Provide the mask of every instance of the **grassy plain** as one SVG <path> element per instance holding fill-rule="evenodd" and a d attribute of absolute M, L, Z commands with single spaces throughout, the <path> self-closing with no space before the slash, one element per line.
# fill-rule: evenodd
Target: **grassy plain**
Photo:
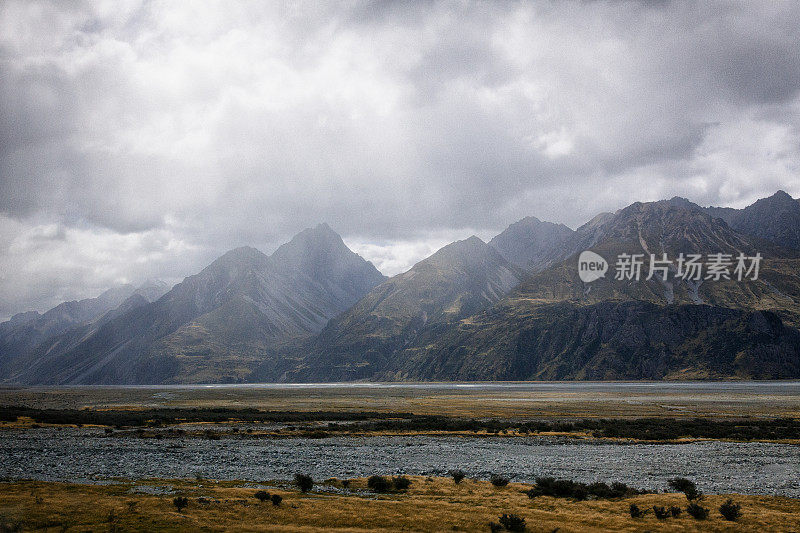
<path fill-rule="evenodd" d="M 342 386 L 320 385 L 294 385 L 279 387 L 240 386 L 134 387 L 67 387 L 0 388 L 0 405 L 22 405 L 38 408 L 124 408 L 135 409 L 165 407 L 203 408 L 208 407 L 244 408 L 279 411 L 350 411 L 395 412 L 463 417 L 534 418 L 639 418 L 643 417 L 700 418 L 782 417 L 800 418 L 800 396 L 796 382 L 777 387 L 763 388 L 735 383 L 707 385 L 695 382 L 679 388 L 670 383 L 637 382 L 620 386 L 612 383 L 584 383 L 574 389 L 570 383 L 543 383 L 534 389 L 512 384 L 496 388 L 482 388 L 480 382 L 437 388 L 436 384 L 381 386 L 370 384 Z"/>
<path fill-rule="evenodd" d="M 717 510 L 728 495 L 708 495 L 701 503 L 711 510 L 708 520 L 698 521 L 683 512 L 680 517 L 657 520 L 651 511 L 642 518 L 632 519 L 628 508 L 633 502 L 643 509 L 656 505 L 687 507 L 683 494 L 649 494 L 614 500 L 574 501 L 543 496 L 531 499 L 522 492 L 531 486 L 515 483 L 498 489 L 486 481 L 465 480 L 457 486 L 450 478 L 428 478 L 413 476 L 408 492 L 377 495 L 368 490 L 364 479 L 352 480 L 347 490 L 336 479 L 317 485 L 312 492 L 303 494 L 286 482 L 266 482 L 262 485 L 232 482 L 170 480 L 126 481 L 111 485 L 85 485 L 41 482 L 0 483 L 0 522 L 7 528 L 18 526 L 25 530 L 67 531 L 316 531 L 321 529 L 345 532 L 372 531 L 489 531 L 489 522 L 497 522 L 502 513 L 513 513 L 525 518 L 528 531 L 590 532 L 595 531 L 796 531 L 800 512 L 800 500 L 776 497 L 731 495 L 742 507 L 742 517 L 736 522 L 725 521 Z M 259 488 L 283 496 L 280 506 L 260 502 L 253 496 Z M 175 496 L 186 496 L 190 503 L 179 513 L 172 503 Z"/>

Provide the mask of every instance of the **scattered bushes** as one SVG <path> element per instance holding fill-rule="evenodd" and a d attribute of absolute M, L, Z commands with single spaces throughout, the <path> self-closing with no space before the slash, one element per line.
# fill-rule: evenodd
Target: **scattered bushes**
<path fill-rule="evenodd" d="M 708 517 L 709 513 L 709 509 L 703 507 L 694 502 L 692 502 L 687 506 L 686 510 L 688 514 L 697 520 L 704 520 Z"/>
<path fill-rule="evenodd" d="M 686 478 L 676 477 L 668 480 L 668 484 L 672 489 L 685 494 L 687 500 L 692 501 L 702 499 L 702 492 L 698 490 L 694 482 Z"/>
<path fill-rule="evenodd" d="M 173 504 L 180 513 L 183 509 L 188 506 L 188 498 L 186 497 L 175 497 L 173 500 Z"/>
<path fill-rule="evenodd" d="M 719 510 L 722 515 L 726 520 L 733 521 L 737 520 L 741 515 L 741 506 L 735 503 L 730 499 L 729 499 L 720 506 Z"/>
<path fill-rule="evenodd" d="M 766 420 L 743 419 L 739 420 L 679 419 L 649 418 L 632 420 L 626 419 L 586 419 L 569 422 L 540 420 L 524 422 L 509 420 L 455 418 L 437 415 L 416 415 L 408 413 L 343 412 L 262 411 L 254 408 L 158 408 L 141 410 L 41 409 L 19 406 L 0 406 L 0 421 L 14 421 L 21 417 L 29 417 L 39 423 L 112 426 L 117 428 L 143 426 L 157 427 L 182 422 L 228 422 L 232 420 L 259 423 L 298 423 L 323 420 L 328 421 L 327 431 L 347 431 L 353 422 L 359 422 L 359 429 L 366 431 L 429 431 L 433 430 L 452 431 L 464 431 L 496 433 L 513 430 L 522 433 L 587 431 L 598 437 L 618 437 L 648 440 L 672 440 L 682 437 L 747 440 L 758 439 L 800 439 L 800 419 L 785 418 Z"/>
<path fill-rule="evenodd" d="M 465 478 L 465 474 L 462 470 L 458 469 L 450 472 L 450 474 L 453 479 L 455 484 L 460 484 L 461 481 Z"/>
<path fill-rule="evenodd" d="M 686 511 L 688 514 L 697 520 L 705 520 L 709 514 L 709 509 L 703 507 L 696 502 L 704 497 L 701 492 L 697 489 L 695 483 L 685 478 L 677 477 L 668 480 L 668 485 L 674 490 L 684 493 L 689 501 Z M 682 511 L 680 507 L 676 506 L 672 506 L 668 508 L 661 506 L 654 505 L 652 509 L 654 516 L 660 520 L 664 520 L 670 517 L 677 518 L 681 516 Z M 720 507 L 720 512 L 727 520 L 735 520 L 740 514 L 740 506 L 729 500 Z M 639 518 L 645 515 L 648 510 L 642 510 L 635 504 L 630 504 L 630 514 L 632 518 Z"/>
<path fill-rule="evenodd" d="M 661 520 L 665 520 L 670 516 L 670 512 L 666 508 L 662 506 L 658 506 L 654 505 L 652 508 L 654 514 L 657 519 Z"/>
<path fill-rule="evenodd" d="M 279 506 L 283 498 L 277 494 L 270 494 L 269 492 L 262 490 L 258 490 L 254 495 L 260 502 L 264 502 L 269 501 L 275 506 Z"/>
<path fill-rule="evenodd" d="M 499 517 L 499 522 L 506 530 L 514 532 L 520 532 L 525 531 L 525 519 L 517 515 L 513 514 L 504 514 Z"/>
<path fill-rule="evenodd" d="M 229 408 L 225 407 L 193 408 L 165 407 L 137 410 L 113 409 L 105 410 L 83 409 L 43 409 L 21 406 L 5 406 L 0 406 L 0 421 L 14 421 L 21 417 L 28 417 L 39 423 L 112 426 L 118 428 L 143 426 L 156 427 L 186 422 L 203 422 L 226 423 L 232 421 L 239 421 L 259 423 L 277 423 L 308 422 L 321 420 L 347 422 L 357 421 L 364 422 L 387 418 L 402 422 L 418 420 L 427 420 L 433 417 L 400 412 L 394 413 L 363 412 L 285 411 L 264 411 L 254 408 Z"/>
<path fill-rule="evenodd" d="M 311 476 L 306 474 L 296 473 L 294 479 L 295 483 L 298 487 L 303 493 L 310 491 L 313 487 L 314 482 Z"/>
<path fill-rule="evenodd" d="M 510 481 L 507 477 L 502 476 L 494 474 L 490 479 L 491 484 L 497 487 L 503 487 L 507 486 Z"/>

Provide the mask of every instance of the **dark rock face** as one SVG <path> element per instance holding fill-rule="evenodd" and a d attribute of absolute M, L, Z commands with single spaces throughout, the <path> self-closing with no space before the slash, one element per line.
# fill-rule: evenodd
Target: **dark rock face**
<path fill-rule="evenodd" d="M 800 332 L 783 324 L 776 314 L 764 311 L 744 311 L 701 305 L 659 306 L 644 302 L 605 302 L 589 306 L 580 306 L 565 302 L 542 307 L 535 313 L 521 318 L 512 308 L 494 309 L 473 324 L 462 325 L 423 353 L 416 353 L 390 374 L 412 379 L 434 379 L 445 374 L 452 379 L 534 380 L 686 379 L 735 377 L 749 379 L 783 379 L 800 375 Z"/>
<path fill-rule="evenodd" d="M 732 228 L 741 233 L 771 242 L 781 246 L 800 250 L 800 201 L 794 199 L 788 194 L 783 191 L 779 191 L 773 196 L 759 200 L 744 209 L 718 208 L 713 207 L 707 208 L 707 212 L 726 221 Z"/>

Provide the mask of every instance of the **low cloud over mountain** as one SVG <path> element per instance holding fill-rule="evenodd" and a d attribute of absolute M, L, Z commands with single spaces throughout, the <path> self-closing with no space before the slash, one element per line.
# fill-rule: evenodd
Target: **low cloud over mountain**
<path fill-rule="evenodd" d="M 95 296 L 110 286 L 161 277 L 173 284 L 236 246 L 250 245 L 269 253 L 302 229 L 326 219 L 354 247 L 393 276 L 442 245 L 475 234 L 486 240 L 513 222 L 529 215 L 575 228 L 599 212 L 612 212 L 635 201 L 685 196 L 702 205 L 743 207 L 780 189 L 800 197 L 800 99 L 800 12 L 794 3 L 566 2 L 542 3 L 301 3 L 110 3 L 5 1 L 0 10 L 0 319 L 30 308 L 41 312 L 63 301 Z"/>

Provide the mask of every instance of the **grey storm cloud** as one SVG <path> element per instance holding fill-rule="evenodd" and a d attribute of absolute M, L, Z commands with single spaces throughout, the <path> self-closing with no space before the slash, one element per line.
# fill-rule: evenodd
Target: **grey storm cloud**
<path fill-rule="evenodd" d="M 7 2 L 0 6 L 0 318 L 28 308 L 43 309 L 63 299 L 92 296 L 111 285 L 155 276 L 178 281 L 230 247 L 249 243 L 268 252 L 300 229 L 326 220 L 349 244 L 389 274 L 400 272 L 443 243 L 475 233 L 487 237 L 527 214 L 575 227 L 601 211 L 678 194 L 703 204 L 742 206 L 779 188 L 800 196 L 800 7 L 795 3 L 677 2 L 289 2 Z"/>

